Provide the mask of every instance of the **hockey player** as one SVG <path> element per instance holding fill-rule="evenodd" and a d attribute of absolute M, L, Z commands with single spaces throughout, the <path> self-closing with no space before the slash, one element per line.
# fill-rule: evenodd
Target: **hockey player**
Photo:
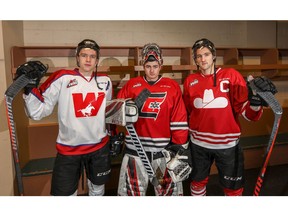
<path fill-rule="evenodd" d="M 163 63 L 162 52 L 159 46 L 153 42 L 145 45 L 142 51 L 142 59 L 145 75 L 130 79 L 118 93 L 117 98 L 129 98 L 133 100 L 145 89 L 149 90 L 151 94 L 139 110 L 139 115 L 138 120 L 134 125 L 140 141 L 150 161 L 152 167 L 160 183 L 161 190 L 154 185 L 155 195 L 164 195 L 168 196 L 175 195 L 183 195 L 182 182 L 174 180 L 178 173 L 173 170 L 173 164 L 184 163 L 184 169 L 189 169 L 190 167 L 187 162 L 189 154 L 187 139 L 188 139 L 188 132 L 187 115 L 182 97 L 182 94 L 179 85 L 173 80 L 163 77 L 159 74 Z M 141 160 L 137 153 L 132 141 L 131 137 L 128 133 L 126 134 L 124 156 L 122 163 L 119 180 L 118 191 L 118 195 L 123 196 L 145 196 L 149 182 L 149 178 Z M 185 156 L 183 160 L 171 160 L 180 149 L 184 151 Z M 164 157 L 162 151 L 168 152 L 168 156 Z M 168 163 L 173 161 L 176 163 Z"/>
<path fill-rule="evenodd" d="M 192 163 L 193 169 L 191 175 L 192 180 L 190 185 L 191 195 L 206 195 L 206 185 L 208 181 L 211 166 L 214 161 L 218 170 L 220 182 L 223 188 L 225 196 L 239 196 L 243 194 L 244 176 L 243 177 L 244 165 L 243 153 L 240 145 L 238 144 L 241 130 L 238 118 L 241 114 L 247 120 L 258 121 L 262 114 L 264 102 L 258 95 L 254 95 L 251 89 L 248 91 L 246 83 L 241 74 L 233 68 L 217 68 L 215 64 L 216 62 L 216 50 L 214 44 L 209 40 L 204 38 L 196 41 L 192 48 L 194 60 L 199 70 L 199 71 L 188 76 L 184 83 L 184 90 L 183 96 L 185 105 L 187 109 L 189 118 L 189 126 L 192 156 Z M 270 91 L 275 95 L 276 89 L 270 80 L 258 77 L 253 80 L 256 86 L 261 86 L 262 91 Z"/>
<path fill-rule="evenodd" d="M 56 143 L 57 154 L 52 175 L 51 195 L 60 196 L 77 195 L 78 183 L 82 172 L 85 167 L 86 174 L 88 181 L 89 195 L 100 196 L 104 194 L 104 186 L 109 178 L 111 170 L 110 166 L 109 145 L 109 139 L 105 125 L 105 113 L 106 101 L 112 99 L 112 84 L 109 77 L 97 75 L 97 65 L 99 61 L 100 53 L 100 48 L 96 42 L 89 39 L 85 39 L 79 43 L 76 49 L 76 59 L 78 67 L 73 70 L 67 70 L 63 69 L 55 72 L 41 85 L 39 89 L 37 87 L 41 77 L 36 78 L 35 86 L 31 85 L 26 87 L 24 97 L 26 111 L 28 116 L 32 119 L 39 120 L 51 114 L 56 104 L 58 104 L 58 113 L 59 131 Z M 28 62 L 17 69 L 17 75 L 24 73 L 29 74 L 29 70 L 33 71 L 33 62 Z"/>

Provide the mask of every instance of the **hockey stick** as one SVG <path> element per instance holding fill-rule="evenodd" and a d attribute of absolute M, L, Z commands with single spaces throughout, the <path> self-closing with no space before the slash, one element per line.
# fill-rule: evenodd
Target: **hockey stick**
<path fill-rule="evenodd" d="M 30 79 L 29 79 L 23 74 L 15 81 L 9 86 L 5 93 L 6 111 L 7 118 L 10 136 L 10 139 L 13 156 L 14 163 L 17 182 L 19 195 L 22 196 L 24 195 L 24 191 L 23 187 L 22 176 L 19 160 L 18 147 L 17 135 L 15 126 L 14 121 L 13 112 L 13 108 L 12 103 L 13 105 L 13 100 L 18 93 L 30 82 Z"/>
<path fill-rule="evenodd" d="M 142 144 L 138 136 L 133 124 L 129 124 L 125 126 L 128 132 L 131 137 L 133 143 L 136 148 L 137 153 L 143 164 L 146 170 L 150 180 L 151 184 L 157 188 L 158 189 L 162 188 L 158 180 L 150 162 Z M 151 94 L 149 90 L 148 89 L 144 89 L 138 96 L 134 101 L 137 107 L 139 108 L 143 105 L 146 100 L 150 95 Z"/>
<path fill-rule="evenodd" d="M 264 157 L 264 161 L 261 169 L 259 174 L 258 175 L 257 181 L 255 186 L 253 195 L 255 196 L 259 196 L 260 192 L 264 179 L 264 177 L 269 160 L 274 146 L 278 131 L 283 111 L 281 106 L 274 96 L 271 92 L 262 92 L 255 86 L 253 82 L 249 82 L 251 87 L 261 98 L 265 100 L 272 110 L 274 114 L 274 120 L 273 127 L 271 133 L 266 151 Z"/>

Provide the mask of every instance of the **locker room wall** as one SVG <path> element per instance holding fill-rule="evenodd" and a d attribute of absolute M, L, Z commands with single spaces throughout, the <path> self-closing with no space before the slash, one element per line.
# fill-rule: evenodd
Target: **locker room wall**
<path fill-rule="evenodd" d="M 23 21 L 24 41 L 24 45 L 75 45 L 83 39 L 88 38 L 94 39 L 100 46 L 124 46 L 128 45 L 137 46 L 141 46 L 148 42 L 155 42 L 163 46 L 192 46 L 195 41 L 201 38 L 206 37 L 213 41 L 216 47 L 251 47 L 256 48 L 260 47 L 269 48 L 276 46 L 276 35 L 277 22 L 273 21 L 194 21 L 139 21 L 134 21 Z M 284 43 L 284 40 L 280 42 Z"/>

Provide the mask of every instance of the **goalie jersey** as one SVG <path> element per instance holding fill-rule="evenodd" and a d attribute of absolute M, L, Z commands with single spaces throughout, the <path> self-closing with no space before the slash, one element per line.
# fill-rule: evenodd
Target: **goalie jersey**
<path fill-rule="evenodd" d="M 184 102 L 188 111 L 190 136 L 192 142 L 197 145 L 211 149 L 223 149 L 232 147 L 236 145 L 241 134 L 240 125 L 238 118 L 240 114 L 246 119 L 256 121 L 261 117 L 263 110 L 261 107 L 258 111 L 251 109 L 250 102 L 248 102 L 248 91 L 246 83 L 241 74 L 232 68 L 217 69 L 216 74 L 216 86 L 213 85 L 214 78 L 213 75 L 204 76 L 199 72 L 189 75 L 184 82 Z"/>
<path fill-rule="evenodd" d="M 40 87 L 39 90 L 37 88 L 33 88 L 32 92 L 28 95 L 24 95 L 25 106 L 27 115 L 34 120 L 39 120 L 51 114 L 56 104 L 58 104 L 58 115 L 59 131 L 56 143 L 56 148 L 58 152 L 64 155 L 76 155 L 89 153 L 101 148 L 108 142 L 108 138 L 105 123 L 105 114 L 106 100 L 111 100 L 112 96 L 112 84 L 110 78 L 107 76 L 99 76 L 83 77 L 77 68 L 73 70 L 62 70 L 54 72 Z"/>
<path fill-rule="evenodd" d="M 139 76 L 135 78 L 130 79 L 118 93 L 117 98 L 130 98 L 134 100 L 140 93 L 145 88 L 149 90 L 152 94 L 147 99 L 139 110 L 139 114 L 138 121 L 133 125 L 146 152 L 158 152 L 162 150 L 171 142 L 175 144 L 182 144 L 187 143 L 188 135 L 187 113 L 185 107 L 182 97 L 182 92 L 177 82 L 171 79 L 162 77 L 152 85 L 149 84 L 144 77 Z M 127 149 L 135 150 L 131 138 L 127 132 L 125 141 Z"/>

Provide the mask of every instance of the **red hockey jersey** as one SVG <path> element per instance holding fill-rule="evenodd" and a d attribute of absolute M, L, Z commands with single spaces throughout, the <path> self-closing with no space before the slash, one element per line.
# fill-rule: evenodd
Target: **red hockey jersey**
<path fill-rule="evenodd" d="M 213 86 L 214 75 L 203 76 L 200 72 L 189 75 L 184 82 L 183 93 L 184 102 L 188 112 L 190 137 L 193 143 L 206 148 L 215 149 L 223 149 L 235 146 L 241 134 L 241 130 L 238 117 L 241 115 L 248 120 L 256 121 L 261 117 L 263 110 L 262 108 L 257 111 L 252 110 L 248 101 L 248 92 L 245 80 L 239 72 L 231 68 L 217 69 L 216 76 L 216 86 Z"/>
<path fill-rule="evenodd" d="M 187 142 L 188 134 L 187 114 L 183 100 L 181 90 L 177 82 L 171 79 L 162 77 L 155 83 L 152 85 L 148 84 L 144 77 L 137 77 L 129 80 L 119 92 L 116 98 L 128 98 L 135 99 L 143 89 L 147 88 L 152 93 L 139 110 L 139 116 L 138 120 L 134 125 L 140 140 L 146 152 L 159 152 L 171 141 L 175 144 L 183 144 Z M 134 150 L 136 150 L 128 133 L 125 140 L 127 148 Z"/>
<path fill-rule="evenodd" d="M 101 148 L 107 143 L 108 139 L 107 132 L 105 126 L 105 114 L 106 100 L 111 100 L 112 96 L 112 84 L 110 78 L 106 76 L 89 77 L 85 77 L 76 69 L 74 70 L 62 70 L 55 72 L 40 86 L 39 91 L 36 87 L 32 90 L 31 94 L 23 96 L 25 101 L 27 115 L 34 120 L 39 120 L 51 114 L 56 104 L 58 104 L 58 115 L 59 131 L 56 143 L 56 147 L 58 152 L 65 155 L 76 155 L 89 153 Z"/>

